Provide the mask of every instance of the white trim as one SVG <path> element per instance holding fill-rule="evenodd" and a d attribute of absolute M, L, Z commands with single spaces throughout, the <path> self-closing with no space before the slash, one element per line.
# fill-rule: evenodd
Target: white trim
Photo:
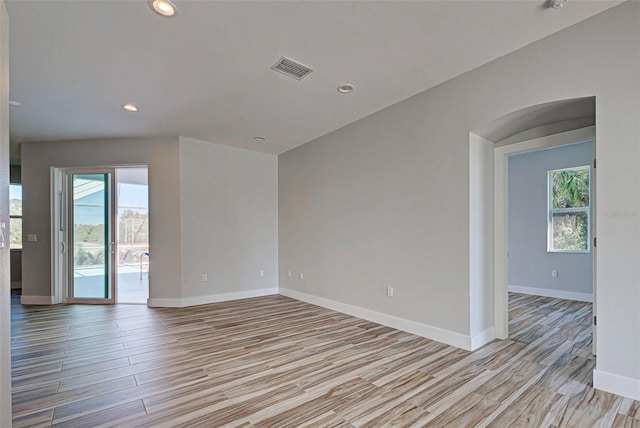
<path fill-rule="evenodd" d="M 475 335 L 471 336 L 471 351 L 477 350 L 479 348 L 487 344 L 496 339 L 495 331 L 495 327 L 492 326 Z"/>
<path fill-rule="evenodd" d="M 508 168 L 508 156 L 515 154 L 591 141 L 595 139 L 595 126 L 587 127 L 521 142 L 498 147 L 495 148 L 494 170 L 494 216 L 495 220 L 494 227 L 494 272 L 495 284 L 494 288 L 496 337 L 500 339 L 508 338 L 507 249 L 507 226 L 508 212 L 506 203 Z M 595 276 L 593 280 L 595 287 Z"/>
<path fill-rule="evenodd" d="M 50 305 L 54 304 L 53 297 L 51 296 L 36 296 L 22 295 L 20 301 L 21 305 Z"/>
<path fill-rule="evenodd" d="M 599 370 L 593 370 L 593 380 L 594 388 L 619 395 L 636 400 L 640 400 L 640 380 L 617 375 Z"/>
<path fill-rule="evenodd" d="M 494 167 L 494 143 L 470 132 L 469 137 L 469 154 L 470 158 L 469 181 L 469 314 L 471 337 L 471 348 L 476 349 L 496 338 L 494 325 L 478 334 L 473 333 L 485 328 L 488 320 L 494 317 L 494 303 L 493 288 L 495 283 L 494 274 L 494 252 L 486 248 L 487 244 L 493 242 L 494 236 L 494 195 L 493 191 Z"/>
<path fill-rule="evenodd" d="M 278 291 L 281 295 L 339 312 L 345 314 L 390 327 L 436 341 L 467 350 L 472 350 L 472 338 L 469 336 L 435 327 L 386 314 L 320 297 L 297 291 L 280 287 Z M 484 336 L 478 338 L 483 340 Z M 478 340 L 478 344 L 482 341 Z"/>
<path fill-rule="evenodd" d="M 200 296 L 183 298 L 149 298 L 146 304 L 150 307 L 181 307 L 194 306 L 221 302 L 248 298 L 259 297 L 278 294 L 278 288 L 266 288 L 264 289 L 249 290 L 243 291 L 217 294 L 213 295 Z"/>
<path fill-rule="evenodd" d="M 63 213 L 66 217 L 66 209 L 62 202 L 66 195 L 65 177 L 63 168 L 50 167 L 50 201 L 51 209 L 50 214 L 51 228 L 51 287 L 52 303 L 55 304 L 63 303 L 66 295 L 68 276 L 68 267 L 66 254 L 61 253 L 61 249 L 63 245 L 66 247 L 68 243 L 66 237 L 66 223 L 60 231 L 60 224 L 63 220 Z"/>
<path fill-rule="evenodd" d="M 508 285 L 508 291 L 511 292 L 520 293 L 530 295 L 549 297 L 570 300 L 593 303 L 593 294 L 589 293 L 573 292 L 569 291 L 540 288 L 512 285 Z"/>

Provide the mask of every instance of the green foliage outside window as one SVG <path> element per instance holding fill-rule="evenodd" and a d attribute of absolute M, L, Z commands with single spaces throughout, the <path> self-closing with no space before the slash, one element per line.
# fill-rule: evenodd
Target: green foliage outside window
<path fill-rule="evenodd" d="M 589 251 L 589 215 L 590 193 L 590 167 L 582 167 L 553 171 L 549 171 L 550 197 L 550 251 Z"/>
<path fill-rule="evenodd" d="M 557 171 L 551 171 L 552 186 L 553 194 L 552 200 L 554 209 L 561 208 L 589 207 L 589 178 L 590 172 L 588 167 L 579 168 Z"/>

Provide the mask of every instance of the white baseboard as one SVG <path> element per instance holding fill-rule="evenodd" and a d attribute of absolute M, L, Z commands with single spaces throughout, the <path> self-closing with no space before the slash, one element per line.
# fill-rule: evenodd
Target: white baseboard
<path fill-rule="evenodd" d="M 278 291 L 281 295 L 356 317 L 400 330 L 429 339 L 467 350 L 477 349 L 479 343 L 485 344 L 487 339 L 492 333 L 488 330 L 480 334 L 476 342 L 469 336 L 401 318 L 371 310 L 351 305 L 293 290 L 280 287 Z"/>
<path fill-rule="evenodd" d="M 590 293 L 584 293 L 540 288 L 512 285 L 508 285 L 508 291 L 518 293 L 555 298 L 593 303 L 593 295 Z"/>
<path fill-rule="evenodd" d="M 619 395 L 636 400 L 640 400 L 640 380 L 621 376 L 597 370 L 593 370 L 593 378 L 594 388 Z"/>
<path fill-rule="evenodd" d="M 267 288 L 265 289 L 249 290 L 243 291 L 202 296 L 182 298 L 149 298 L 147 301 L 147 305 L 151 307 L 181 307 L 194 306 L 227 301 L 278 294 L 278 288 Z"/>
<path fill-rule="evenodd" d="M 53 296 L 38 296 L 22 295 L 19 302 L 23 305 L 53 305 Z"/>
<path fill-rule="evenodd" d="M 479 348 L 496 339 L 495 327 L 491 327 L 475 335 L 471 336 L 471 352 Z"/>

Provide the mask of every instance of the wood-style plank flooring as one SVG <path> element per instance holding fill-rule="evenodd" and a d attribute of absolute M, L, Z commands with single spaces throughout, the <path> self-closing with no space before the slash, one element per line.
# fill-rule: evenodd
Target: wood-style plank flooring
<path fill-rule="evenodd" d="M 281 296 L 258 298 L 187 308 L 155 309 L 135 305 L 22 307 L 14 295 L 12 322 L 13 426 L 118 427 L 371 427 L 400 426 L 457 427 L 640 427 L 640 402 L 592 389 L 591 304 L 514 294 L 510 299 L 510 340 L 494 342 L 473 353 Z"/>

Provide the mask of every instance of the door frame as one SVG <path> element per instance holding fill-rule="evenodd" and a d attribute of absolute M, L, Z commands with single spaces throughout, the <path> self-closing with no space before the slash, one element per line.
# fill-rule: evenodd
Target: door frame
<path fill-rule="evenodd" d="M 508 339 L 508 333 L 508 256 L 508 206 L 507 202 L 508 182 L 508 159 L 511 155 L 590 141 L 595 141 L 597 147 L 595 125 L 579 129 L 494 148 L 494 263 L 495 283 L 494 287 L 495 309 L 495 334 L 497 339 Z M 596 295 L 597 279 L 595 274 L 596 256 L 595 246 L 592 245 L 592 256 L 594 269 L 593 282 L 593 305 L 594 317 L 596 314 Z M 592 183 L 592 200 L 594 204 L 592 223 L 593 232 L 592 239 L 596 236 L 595 204 L 597 199 L 595 192 L 595 187 Z M 593 332 L 594 354 L 596 339 L 596 329 L 594 325 Z M 595 182 L 596 174 L 595 167 L 592 171 L 593 184 Z"/>
<path fill-rule="evenodd" d="M 62 190 L 68 188 L 67 171 L 93 171 L 103 169 L 113 169 L 112 183 L 114 187 L 117 182 L 117 168 L 138 168 L 145 167 L 149 169 L 149 165 L 144 163 L 104 165 L 98 166 L 82 166 L 50 167 L 50 178 L 51 262 L 51 304 L 72 303 L 117 304 L 117 280 L 115 254 L 117 254 L 117 239 L 113 240 L 114 244 L 113 248 L 114 258 L 112 262 L 113 289 L 112 294 L 114 302 L 108 302 L 103 299 L 88 301 L 69 301 L 68 297 L 70 268 L 69 270 L 68 256 L 61 250 L 66 249 L 67 241 L 67 220 L 65 216 L 69 212 L 64 208 L 68 206 L 69 201 L 64 200 L 68 194 Z M 116 212 L 118 204 L 118 193 L 112 190 L 113 194 L 112 209 L 112 218 L 117 218 Z M 113 233 L 116 234 L 116 227 L 113 227 Z M 64 225 L 62 229 L 60 224 Z"/>
<path fill-rule="evenodd" d="M 115 235 L 115 207 L 117 206 L 115 186 L 116 180 L 116 169 L 112 167 L 83 168 L 69 168 L 65 170 L 66 180 L 66 218 L 66 245 L 66 261 L 68 265 L 67 286 L 64 303 L 101 304 L 114 304 L 117 300 L 117 276 L 115 270 L 116 265 L 114 258 L 117 251 Z M 107 294 L 110 297 L 102 298 L 73 297 L 74 275 L 73 238 L 74 212 L 73 187 L 73 175 L 105 174 L 107 178 L 107 192 L 105 196 L 106 206 L 106 212 L 105 253 L 104 260 L 105 264 Z"/>

